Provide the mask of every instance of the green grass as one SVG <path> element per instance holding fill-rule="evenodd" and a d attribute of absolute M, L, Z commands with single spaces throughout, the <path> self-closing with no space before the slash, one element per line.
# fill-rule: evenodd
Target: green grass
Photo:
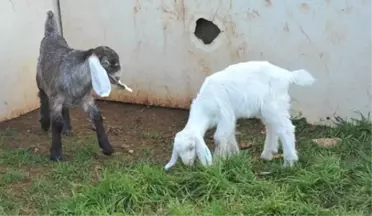
<path fill-rule="evenodd" d="M 254 143 L 253 148 L 242 152 L 240 155 L 218 164 L 205 168 L 198 165 L 194 167 L 185 167 L 179 164 L 167 173 L 161 165 L 138 162 L 128 163 L 124 155 L 108 158 L 100 162 L 93 157 L 98 148 L 94 137 L 86 138 L 74 150 L 73 158 L 69 161 L 60 163 L 53 163 L 48 160 L 47 155 L 39 155 L 28 149 L 0 150 L 0 193 L 0 214 L 106 215 L 253 215 L 371 215 L 372 211 L 371 185 L 372 181 L 371 156 L 371 125 L 366 119 L 351 122 L 339 121 L 336 128 L 308 125 L 304 119 L 294 120 L 297 132 L 297 144 L 301 160 L 291 169 L 282 168 L 283 159 L 275 159 L 270 162 L 263 161 L 258 157 L 262 149 L 264 136 L 253 137 L 247 136 L 248 132 L 256 127 L 252 122 L 241 121 L 239 130 L 242 134 L 239 139 L 250 140 Z M 310 140 L 323 137 L 337 137 L 342 139 L 342 143 L 332 148 L 320 148 Z M 148 140 L 157 136 L 157 132 L 143 133 Z M 39 169 L 43 172 L 32 172 L 32 169 Z M 261 172 L 271 172 L 265 176 Z"/>

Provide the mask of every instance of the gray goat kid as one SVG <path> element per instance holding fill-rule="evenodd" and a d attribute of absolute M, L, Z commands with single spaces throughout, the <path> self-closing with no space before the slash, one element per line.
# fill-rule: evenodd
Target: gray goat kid
<path fill-rule="evenodd" d="M 50 126 L 52 131 L 52 141 L 50 153 L 50 159 L 55 161 L 62 160 L 62 151 L 61 134 L 68 136 L 72 136 L 69 112 L 69 108 L 74 107 L 81 107 L 87 112 L 95 127 L 99 146 L 105 155 L 111 155 L 114 151 L 107 137 L 100 112 L 91 93 L 92 87 L 92 77 L 90 71 L 89 57 L 94 56 L 98 58 L 99 62 L 106 71 L 111 84 L 120 85 L 119 72 L 121 68 L 118 54 L 112 49 L 106 46 L 100 46 L 93 49 L 85 50 L 79 50 L 71 48 L 63 37 L 59 33 L 53 11 L 48 11 L 45 23 L 45 33 L 40 45 L 40 51 L 38 61 L 36 79 L 40 101 L 40 120 L 41 127 L 44 131 L 48 131 Z"/>

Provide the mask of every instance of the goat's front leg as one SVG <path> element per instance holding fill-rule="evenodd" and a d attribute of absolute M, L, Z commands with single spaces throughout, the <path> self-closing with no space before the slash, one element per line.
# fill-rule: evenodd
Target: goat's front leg
<path fill-rule="evenodd" d="M 278 149 L 279 145 L 278 138 L 275 131 L 271 126 L 265 123 L 266 127 L 266 134 L 263 152 L 261 154 L 261 158 L 268 161 L 272 160 L 274 154 L 278 153 Z"/>
<path fill-rule="evenodd" d="M 229 147 L 228 152 L 231 154 L 229 155 L 233 155 L 236 154 L 240 152 L 240 148 L 235 136 L 235 130 L 230 136 L 228 142 L 228 149 Z"/>
<path fill-rule="evenodd" d="M 61 133 L 63 128 L 64 120 L 63 122 L 62 111 L 62 104 L 60 101 L 56 100 L 52 103 L 51 115 L 52 141 L 50 152 L 50 159 L 54 161 L 58 161 L 62 160 L 62 150 Z"/>
<path fill-rule="evenodd" d="M 221 118 L 217 126 L 217 127 L 216 131 L 214 135 L 214 139 L 216 146 L 215 151 L 214 153 L 215 157 L 220 157 L 224 159 L 228 157 L 238 153 L 239 151 L 239 147 L 235 137 L 235 122 L 233 118 Z"/>
<path fill-rule="evenodd" d="M 91 102 L 83 106 L 85 110 L 89 115 L 95 127 L 95 129 L 99 146 L 102 150 L 102 152 L 106 155 L 111 155 L 114 151 L 109 141 L 108 140 L 107 135 L 103 126 L 103 120 L 100 112 L 98 108 L 94 103 L 95 102 Z"/>
<path fill-rule="evenodd" d="M 215 133 L 214 140 L 216 146 L 214 154 L 215 158 L 220 157 L 224 159 L 225 159 L 236 154 L 240 152 L 239 146 L 234 135 L 230 135 L 229 137 L 228 135 L 222 136 L 221 134 L 221 136 L 217 133 Z"/>
<path fill-rule="evenodd" d="M 62 110 L 62 114 L 64 122 L 63 128 L 62 130 L 62 134 L 64 134 L 66 136 L 71 136 L 73 135 L 72 130 L 71 122 L 70 119 L 69 108 L 65 107 L 63 107 Z"/>

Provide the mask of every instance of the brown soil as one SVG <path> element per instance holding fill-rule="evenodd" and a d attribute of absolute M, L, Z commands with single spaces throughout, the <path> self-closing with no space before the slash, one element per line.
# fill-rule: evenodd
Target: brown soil
<path fill-rule="evenodd" d="M 117 155 L 125 155 L 127 159 L 134 160 L 142 160 L 151 161 L 157 163 L 164 163 L 170 158 L 172 143 L 175 133 L 182 129 L 186 122 L 188 115 L 188 111 L 186 110 L 163 108 L 103 101 L 96 101 L 104 118 L 104 126 L 107 131 L 109 139 L 114 148 Z M 4 149 L 20 148 L 31 148 L 38 153 L 48 158 L 51 139 L 51 132 L 46 133 L 41 130 L 39 122 L 39 109 L 15 119 L 0 123 L 0 131 L 6 131 L 8 128 L 15 131 L 7 135 Z M 71 160 L 74 156 L 74 150 L 77 145 L 84 144 L 83 140 L 87 137 L 91 137 L 95 140 L 95 132 L 92 128 L 92 125 L 85 113 L 78 109 L 72 109 L 70 112 L 73 130 L 73 137 L 63 137 L 63 152 L 64 160 Z M 205 137 L 207 144 L 213 149 L 212 134 L 210 130 Z M 261 135 L 262 126 L 258 125 L 249 133 Z M 108 158 L 98 151 L 95 158 L 100 159 Z"/>
<path fill-rule="evenodd" d="M 117 154 L 125 153 L 140 157 L 140 153 L 144 151 L 153 151 L 154 160 L 159 162 L 170 157 L 170 153 L 171 141 L 175 133 L 182 128 L 187 119 L 188 113 L 186 110 L 176 110 L 154 107 L 148 107 L 141 105 L 125 104 L 121 103 L 98 101 L 97 103 L 102 113 L 104 120 L 104 126 L 107 131 L 109 139 Z M 15 131 L 14 135 L 10 134 L 6 139 L 5 148 L 32 148 L 39 153 L 45 154 L 45 156 L 49 156 L 49 151 L 51 139 L 51 132 L 46 133 L 41 130 L 39 122 L 39 109 L 15 119 L 0 123 L 0 131 L 4 131 L 10 129 Z M 70 112 L 73 130 L 73 138 L 63 137 L 63 154 L 67 154 L 72 144 L 68 141 L 77 142 L 78 138 L 88 136 L 95 137 L 95 132 L 92 128 L 92 125 L 85 113 L 78 109 L 72 109 Z M 105 157 L 100 152 L 98 157 Z"/>

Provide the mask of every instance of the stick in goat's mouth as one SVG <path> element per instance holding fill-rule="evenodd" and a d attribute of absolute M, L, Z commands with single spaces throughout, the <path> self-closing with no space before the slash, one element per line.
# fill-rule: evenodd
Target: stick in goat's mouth
<path fill-rule="evenodd" d="M 122 80 L 118 80 L 117 84 L 122 87 L 126 89 L 127 91 L 132 92 L 133 92 L 133 90 L 125 84 L 120 81 Z"/>
<path fill-rule="evenodd" d="M 109 75 L 110 81 L 113 84 L 115 84 L 125 89 L 130 92 L 133 92 L 133 90 L 125 84 L 121 82 L 120 78 L 119 77 L 115 77 L 111 75 Z"/>

